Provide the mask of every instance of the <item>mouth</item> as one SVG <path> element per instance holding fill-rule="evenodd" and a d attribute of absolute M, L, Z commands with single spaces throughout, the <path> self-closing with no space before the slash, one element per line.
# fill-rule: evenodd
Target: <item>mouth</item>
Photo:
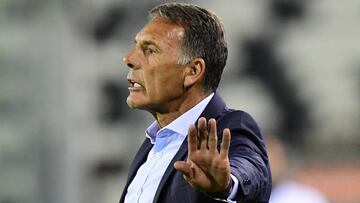
<path fill-rule="evenodd" d="M 129 88 L 134 89 L 142 88 L 142 85 L 135 81 L 131 79 L 128 79 L 129 84 Z"/>

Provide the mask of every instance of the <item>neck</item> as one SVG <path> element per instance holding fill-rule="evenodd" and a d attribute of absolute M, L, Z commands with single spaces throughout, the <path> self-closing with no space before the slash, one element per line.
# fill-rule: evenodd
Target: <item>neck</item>
<path fill-rule="evenodd" d="M 166 112 L 152 112 L 153 115 L 157 121 L 158 124 L 160 128 L 162 128 L 169 124 L 177 118 L 195 106 L 205 98 L 212 93 L 208 93 L 194 94 L 188 93 L 184 98 L 184 99 L 180 101 Z"/>

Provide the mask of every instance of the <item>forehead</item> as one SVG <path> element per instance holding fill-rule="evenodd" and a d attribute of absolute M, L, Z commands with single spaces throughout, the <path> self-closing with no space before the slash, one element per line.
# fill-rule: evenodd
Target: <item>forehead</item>
<path fill-rule="evenodd" d="M 184 27 L 178 24 L 169 21 L 163 18 L 159 17 L 157 17 L 149 22 L 136 36 L 135 41 L 136 39 L 136 42 L 148 41 L 152 41 L 157 44 L 162 45 L 167 45 L 174 46 L 175 44 L 179 44 L 179 43 L 183 38 L 185 30 Z"/>

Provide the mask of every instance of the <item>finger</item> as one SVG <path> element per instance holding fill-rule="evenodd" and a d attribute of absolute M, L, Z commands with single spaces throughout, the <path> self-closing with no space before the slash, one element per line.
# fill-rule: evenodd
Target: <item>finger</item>
<path fill-rule="evenodd" d="M 200 149 L 205 150 L 209 147 L 207 145 L 208 137 L 208 132 L 206 119 L 203 117 L 201 117 L 198 122 L 198 133 L 200 144 Z"/>
<path fill-rule="evenodd" d="M 209 138 L 208 144 L 209 146 L 209 150 L 213 152 L 217 151 L 217 133 L 216 120 L 214 119 L 210 119 L 209 122 L 210 127 Z"/>
<path fill-rule="evenodd" d="M 188 182 L 192 179 L 193 175 L 194 174 L 190 164 L 184 161 L 176 161 L 174 164 L 174 168 L 179 171 L 183 173 L 186 178 L 185 178 Z"/>
<path fill-rule="evenodd" d="M 188 153 L 190 154 L 196 151 L 198 147 L 197 147 L 198 145 L 197 130 L 194 124 L 192 124 L 189 126 L 188 133 Z"/>
<path fill-rule="evenodd" d="M 230 147 L 231 135 L 230 130 L 227 128 L 225 128 L 223 132 L 223 135 L 221 147 L 220 154 L 223 158 L 228 157 L 229 147 Z"/>

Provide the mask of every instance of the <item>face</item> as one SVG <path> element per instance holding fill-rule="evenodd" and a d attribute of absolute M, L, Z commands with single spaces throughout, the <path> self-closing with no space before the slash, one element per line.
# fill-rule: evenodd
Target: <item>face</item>
<path fill-rule="evenodd" d="M 183 96 L 184 92 L 184 65 L 179 65 L 177 60 L 182 56 L 181 45 L 185 29 L 181 26 L 167 21 L 162 18 L 156 18 L 151 21 L 136 35 L 134 48 L 125 56 L 124 61 L 130 68 L 127 78 L 129 82 L 129 95 L 127 98 L 127 104 L 132 108 L 137 108 L 146 110 L 152 112 L 166 112 L 179 102 Z"/>

